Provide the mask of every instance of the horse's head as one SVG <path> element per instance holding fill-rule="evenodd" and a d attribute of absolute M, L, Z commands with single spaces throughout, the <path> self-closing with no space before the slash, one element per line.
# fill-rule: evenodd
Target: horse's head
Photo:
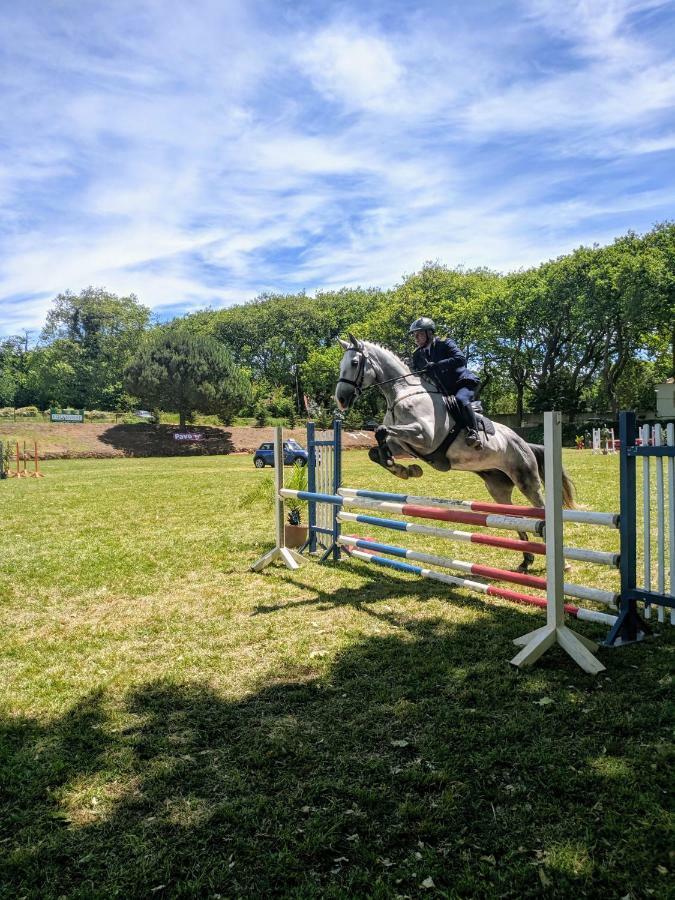
<path fill-rule="evenodd" d="M 347 411 L 362 391 L 376 381 L 376 375 L 364 342 L 357 340 L 350 332 L 348 341 L 337 339 L 344 351 L 340 366 L 340 373 L 335 393 L 335 400 L 340 410 Z"/>

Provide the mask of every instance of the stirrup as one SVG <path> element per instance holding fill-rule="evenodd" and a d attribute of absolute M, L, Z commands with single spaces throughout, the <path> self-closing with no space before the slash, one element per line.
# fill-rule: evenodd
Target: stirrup
<path fill-rule="evenodd" d="M 471 428 L 466 429 L 465 441 L 466 445 L 470 447 L 476 447 L 482 450 L 482 441 L 480 436 L 476 430 Z"/>

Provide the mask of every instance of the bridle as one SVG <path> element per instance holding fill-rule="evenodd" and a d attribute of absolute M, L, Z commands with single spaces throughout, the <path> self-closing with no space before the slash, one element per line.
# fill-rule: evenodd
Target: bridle
<path fill-rule="evenodd" d="M 361 347 L 354 346 L 348 349 L 359 355 L 359 361 L 356 375 L 354 380 L 342 377 L 338 379 L 337 384 L 345 383 L 353 387 L 354 391 L 347 407 L 350 408 L 353 403 L 364 391 L 403 379 L 408 377 L 423 374 L 415 371 L 396 376 L 393 378 L 371 384 L 365 388 L 363 386 L 366 364 L 369 358 L 365 350 Z M 392 409 L 400 400 L 395 402 L 391 408 Z"/>
<path fill-rule="evenodd" d="M 364 390 L 363 383 L 365 376 L 365 368 L 368 357 L 364 349 L 360 347 L 353 347 L 349 349 L 360 356 L 357 370 L 355 380 L 342 377 L 339 378 L 337 384 L 345 383 L 351 386 L 355 389 L 355 393 L 349 403 L 349 407 L 353 402 Z"/>

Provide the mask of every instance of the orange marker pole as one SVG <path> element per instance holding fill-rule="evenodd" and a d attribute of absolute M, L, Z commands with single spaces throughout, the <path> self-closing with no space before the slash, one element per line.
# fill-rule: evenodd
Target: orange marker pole
<path fill-rule="evenodd" d="M 17 440 L 15 447 L 15 471 L 9 473 L 10 477 L 14 477 L 18 478 L 22 477 L 20 466 L 20 454 L 19 443 Z"/>
<path fill-rule="evenodd" d="M 34 444 L 34 470 L 31 474 L 31 477 L 42 478 L 45 476 L 39 471 L 39 460 L 38 445 L 36 441 Z"/>

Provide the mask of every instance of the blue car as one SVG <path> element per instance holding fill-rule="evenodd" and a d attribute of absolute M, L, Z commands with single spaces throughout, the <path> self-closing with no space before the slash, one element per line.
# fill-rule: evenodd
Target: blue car
<path fill-rule="evenodd" d="M 297 464 L 301 466 L 306 465 L 308 458 L 308 454 L 306 450 L 292 438 L 283 443 L 284 465 L 290 465 Z M 255 467 L 261 469 L 267 465 L 274 466 L 274 442 L 265 442 L 256 450 L 253 459 Z"/>

